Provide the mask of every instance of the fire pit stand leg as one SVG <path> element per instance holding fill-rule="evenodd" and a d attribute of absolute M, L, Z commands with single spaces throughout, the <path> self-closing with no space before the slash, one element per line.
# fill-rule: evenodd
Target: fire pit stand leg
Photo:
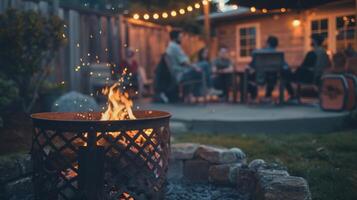
<path fill-rule="evenodd" d="M 104 158 L 105 160 L 104 152 L 104 148 L 96 145 L 96 132 L 92 132 L 88 134 L 88 138 L 87 145 L 79 148 L 78 160 L 79 164 L 78 172 L 79 180 L 78 178 L 79 189 L 82 196 L 87 200 L 92 200 L 103 199 L 104 193 Z"/>

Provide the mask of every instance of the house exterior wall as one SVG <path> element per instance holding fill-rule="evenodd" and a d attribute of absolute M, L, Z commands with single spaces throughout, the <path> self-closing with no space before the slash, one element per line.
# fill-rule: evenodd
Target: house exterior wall
<path fill-rule="evenodd" d="M 238 27 L 253 25 L 257 27 L 257 48 L 264 47 L 265 42 L 269 35 L 275 35 L 279 40 L 278 50 L 285 52 L 285 58 L 291 67 L 297 67 L 302 61 L 306 52 L 310 50 L 311 20 L 323 18 L 329 18 L 329 35 L 327 39 L 328 47 L 328 51 L 331 55 L 336 52 L 336 35 L 335 22 L 336 16 L 350 15 L 354 13 L 356 14 L 356 8 L 353 1 L 343 2 L 345 3 L 326 7 L 327 6 L 304 11 L 299 13 L 295 12 L 291 12 L 253 16 L 243 17 L 227 20 L 221 20 L 214 23 L 214 28 L 216 33 L 217 43 L 217 47 L 223 46 L 228 48 L 232 59 L 235 63 L 237 68 L 245 68 L 252 58 L 249 57 L 243 58 L 239 56 L 239 40 Z M 300 26 L 294 27 L 292 23 L 294 19 L 299 19 L 301 22 Z"/>

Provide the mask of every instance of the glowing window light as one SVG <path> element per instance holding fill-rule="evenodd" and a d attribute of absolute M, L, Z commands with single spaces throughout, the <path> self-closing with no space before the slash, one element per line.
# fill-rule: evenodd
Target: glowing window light
<path fill-rule="evenodd" d="M 146 20 L 150 19 L 150 18 L 149 14 L 144 14 L 143 18 Z"/>
<path fill-rule="evenodd" d="M 154 19 L 158 19 L 159 18 L 159 14 L 155 13 L 153 16 Z"/>
<path fill-rule="evenodd" d="M 252 12 L 256 12 L 256 8 L 255 7 L 251 7 L 250 10 Z"/>
<path fill-rule="evenodd" d="M 200 7 L 200 4 L 198 3 L 197 3 L 193 6 L 197 9 L 201 8 Z"/>
<path fill-rule="evenodd" d="M 139 19 L 140 17 L 140 15 L 138 14 L 134 14 L 133 17 L 135 19 Z"/>
<path fill-rule="evenodd" d="M 267 9 L 263 8 L 262 11 L 263 13 L 267 13 L 269 11 Z"/>
<path fill-rule="evenodd" d="M 162 17 L 164 18 L 168 18 L 168 13 L 164 12 L 163 14 L 162 12 Z"/>
<path fill-rule="evenodd" d="M 175 11 L 171 11 L 171 16 L 175 17 L 177 14 L 177 12 Z"/>
<path fill-rule="evenodd" d="M 190 12 L 194 9 L 193 8 L 192 6 L 188 6 L 187 9 L 188 12 Z"/>
<path fill-rule="evenodd" d="M 185 10 L 184 9 L 180 9 L 179 12 L 179 13 L 183 15 L 184 13 L 185 15 Z"/>

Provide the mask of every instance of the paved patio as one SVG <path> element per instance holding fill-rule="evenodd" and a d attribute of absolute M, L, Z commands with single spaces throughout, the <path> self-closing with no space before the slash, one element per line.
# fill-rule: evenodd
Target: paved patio
<path fill-rule="evenodd" d="M 138 104 L 141 109 L 148 109 L 168 111 L 172 114 L 172 128 L 182 127 L 180 130 L 184 130 L 192 132 L 225 133 L 287 133 L 306 132 L 321 133 L 341 130 L 347 127 L 348 112 L 327 112 L 323 111 L 317 106 L 287 106 L 265 105 L 250 105 L 228 104 L 189 105 L 171 104 L 155 104 L 142 102 Z"/>

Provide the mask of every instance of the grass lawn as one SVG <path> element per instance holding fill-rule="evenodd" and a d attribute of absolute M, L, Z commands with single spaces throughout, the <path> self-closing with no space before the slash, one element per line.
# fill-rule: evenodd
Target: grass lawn
<path fill-rule="evenodd" d="M 292 134 L 250 135 L 238 134 L 234 135 L 224 134 L 219 134 L 215 135 L 209 134 L 189 134 L 175 137 L 175 142 L 193 142 L 205 144 L 211 144 L 229 147 L 238 147 L 246 152 L 249 160 L 261 158 L 267 161 L 279 163 L 287 167 L 290 174 L 303 177 L 307 179 L 314 200 L 357 200 L 357 131 L 349 131 L 347 132 L 341 132 L 325 134 Z"/>

